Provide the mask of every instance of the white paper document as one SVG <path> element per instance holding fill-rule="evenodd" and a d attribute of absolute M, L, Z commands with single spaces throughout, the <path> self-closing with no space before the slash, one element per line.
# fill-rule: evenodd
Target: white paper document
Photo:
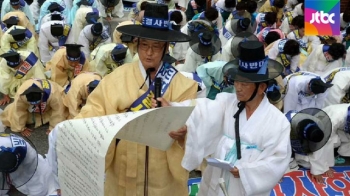
<path fill-rule="evenodd" d="M 218 167 L 222 169 L 230 171 L 231 170 L 235 167 L 234 166 L 230 164 L 230 162 L 214 158 L 206 158 L 207 164 L 215 167 Z"/>
<path fill-rule="evenodd" d="M 55 128 L 58 134 L 57 138 L 56 147 L 58 166 L 58 176 L 61 189 L 62 195 L 67 196 L 104 196 L 104 191 L 105 159 L 109 145 L 115 145 L 117 138 L 139 143 L 165 151 L 171 147 L 173 139 L 168 135 L 170 131 L 175 131 L 183 126 L 195 107 L 163 107 L 159 108 L 118 114 L 98 117 L 72 120 L 65 121 L 57 125 Z"/>

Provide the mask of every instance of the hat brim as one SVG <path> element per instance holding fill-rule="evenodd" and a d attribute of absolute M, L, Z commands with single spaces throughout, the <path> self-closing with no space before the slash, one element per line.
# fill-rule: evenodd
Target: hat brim
<path fill-rule="evenodd" d="M 39 88 L 32 88 L 30 87 L 24 91 L 21 95 L 21 96 L 26 95 L 30 93 L 44 93 L 44 91 Z"/>
<path fill-rule="evenodd" d="M 192 50 L 197 54 L 203 56 L 212 56 L 216 54 L 220 51 L 221 47 L 221 41 L 217 35 L 215 35 L 215 33 L 208 31 L 199 31 L 194 33 L 193 32 L 191 39 L 190 44 L 189 44 Z M 200 40 L 198 34 L 205 32 L 210 33 L 212 37 L 211 41 L 211 45 L 207 46 L 200 44 Z"/>
<path fill-rule="evenodd" d="M 262 82 L 268 81 L 277 77 L 282 73 L 284 69 L 283 65 L 278 62 L 274 60 L 268 59 L 267 66 L 267 73 L 265 74 L 261 74 L 241 71 L 239 68 L 239 61 L 240 60 L 236 59 L 232 61 L 231 61 L 224 65 L 223 70 L 223 74 L 231 80 L 241 82 L 253 83 Z"/>
<path fill-rule="evenodd" d="M 34 175 L 38 165 L 38 155 L 36 149 L 34 145 L 28 138 L 13 134 L 9 134 L 14 136 L 10 136 L 12 137 L 18 137 L 26 141 L 27 147 L 26 157 L 29 157 L 24 159 L 15 171 L 15 172 L 10 173 L 4 172 L 0 172 L 0 190 L 9 190 L 12 185 L 16 188 L 20 187 L 24 185 L 31 180 Z M 7 174 L 8 174 L 10 179 L 17 179 L 15 184 L 10 184 L 7 178 Z M 5 143 L 5 147 L 12 147 L 11 142 L 7 146 Z M 22 177 L 18 178 L 18 174 L 22 175 L 20 176 Z M 30 145 L 31 147 L 28 146 Z"/>
<path fill-rule="evenodd" d="M 170 55 L 169 54 L 165 54 L 162 60 L 163 61 L 167 63 L 172 64 L 176 62 L 176 59 Z"/>
<path fill-rule="evenodd" d="M 238 25 L 239 19 L 233 19 L 231 22 L 231 26 L 232 32 L 236 35 L 242 32 L 246 32 L 253 33 L 253 30 L 250 24 L 246 30 L 244 30 Z"/>
<path fill-rule="evenodd" d="M 240 54 L 239 49 L 238 51 L 239 46 L 239 42 L 240 44 L 246 37 L 247 41 L 259 41 L 259 40 L 253 33 L 245 31 L 235 35 L 235 36 L 231 41 L 231 52 L 233 56 L 233 57 L 238 58 Z"/>
<path fill-rule="evenodd" d="M 316 108 L 309 108 L 302 110 L 295 114 L 291 120 L 291 129 L 290 138 L 292 142 L 292 148 L 296 151 L 296 152 L 305 154 L 314 152 L 322 148 L 328 141 L 331 135 L 332 131 L 332 124 L 330 118 L 327 114 L 327 113 L 320 109 Z M 300 137 L 302 131 L 298 126 L 299 122 L 306 119 L 309 119 L 314 121 L 323 132 L 324 134 L 324 138 L 319 142 L 313 142 L 306 139 Z M 296 147 L 296 146 L 293 148 L 294 142 L 293 144 L 293 140 L 296 141 L 300 140 L 301 148 Z"/>
<path fill-rule="evenodd" d="M 191 38 L 187 35 L 177 31 L 171 30 L 164 30 L 152 28 L 145 27 L 141 25 L 125 25 L 123 26 L 117 27 L 117 31 L 123 34 L 130 35 L 135 37 L 153 40 L 157 41 L 170 42 L 187 42 L 191 40 Z"/>

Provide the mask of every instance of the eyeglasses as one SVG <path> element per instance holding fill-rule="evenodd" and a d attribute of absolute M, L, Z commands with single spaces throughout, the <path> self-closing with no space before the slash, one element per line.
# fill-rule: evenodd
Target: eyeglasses
<path fill-rule="evenodd" d="M 161 52 L 164 48 L 165 44 L 161 44 L 149 45 L 145 43 L 141 43 L 143 42 L 139 43 L 139 47 L 141 50 L 148 51 L 150 49 L 154 52 Z"/>

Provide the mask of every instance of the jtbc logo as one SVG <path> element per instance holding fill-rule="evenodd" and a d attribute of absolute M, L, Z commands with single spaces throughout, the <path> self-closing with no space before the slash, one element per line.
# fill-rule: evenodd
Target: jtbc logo
<path fill-rule="evenodd" d="M 312 18 L 310 22 L 312 24 L 316 22 L 316 23 L 321 24 L 329 24 L 327 23 L 335 24 L 335 22 L 333 18 L 334 17 L 334 13 L 331 14 L 325 13 L 322 11 L 321 12 L 317 12 L 312 14 Z"/>

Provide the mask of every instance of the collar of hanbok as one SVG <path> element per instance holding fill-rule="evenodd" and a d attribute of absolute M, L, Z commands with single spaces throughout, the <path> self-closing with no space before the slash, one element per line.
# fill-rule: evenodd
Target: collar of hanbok
<path fill-rule="evenodd" d="M 143 66 L 141 61 L 139 59 L 139 68 L 141 72 L 143 79 L 145 80 L 147 76 L 146 70 L 145 70 L 144 66 Z M 163 64 L 163 60 L 162 62 L 161 60 L 160 65 L 156 73 L 156 75 L 162 66 Z M 144 84 L 148 86 L 148 82 L 147 82 Z"/>

